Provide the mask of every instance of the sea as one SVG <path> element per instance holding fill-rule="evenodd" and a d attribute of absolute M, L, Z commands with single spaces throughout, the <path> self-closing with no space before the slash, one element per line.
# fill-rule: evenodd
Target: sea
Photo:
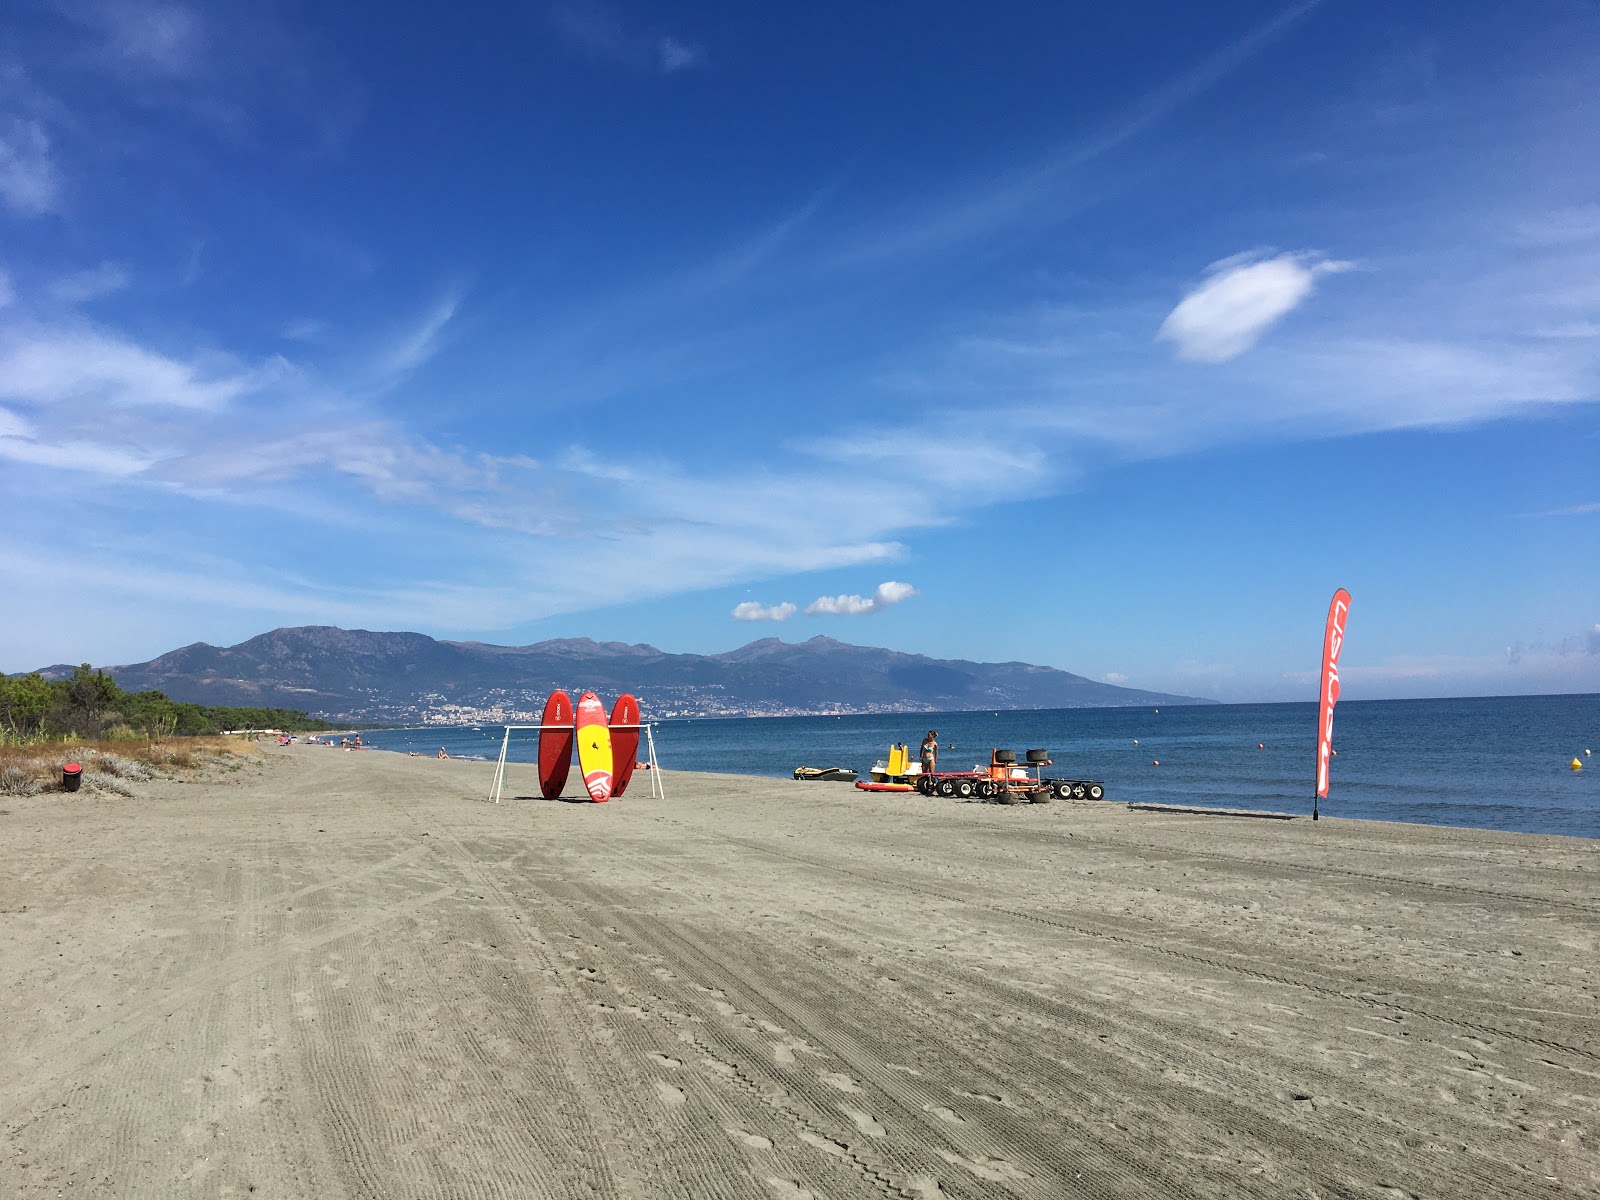
<path fill-rule="evenodd" d="M 1271 704 L 665 720 L 652 726 L 658 759 L 663 771 L 722 772 L 789 779 L 797 766 L 853 768 L 862 776 L 898 742 L 915 751 L 929 728 L 938 732 L 941 770 L 987 764 L 992 748 L 1048 749 L 1054 763 L 1047 776 L 1102 781 L 1107 800 L 1256 809 L 1310 815 L 1314 788 L 1317 708 L 1314 702 Z M 1318 803 L 1323 815 L 1600 839 L 1600 755 L 1600 694 L 1341 702 L 1336 709 L 1329 796 Z M 369 731 L 362 740 L 373 748 L 496 761 L 505 731 L 497 724 Z M 507 762 L 529 765 L 537 760 L 534 733 L 513 730 Z"/>

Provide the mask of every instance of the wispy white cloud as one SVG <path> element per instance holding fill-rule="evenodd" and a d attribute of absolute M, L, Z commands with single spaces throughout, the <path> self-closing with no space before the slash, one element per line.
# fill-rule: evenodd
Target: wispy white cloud
<path fill-rule="evenodd" d="M 12 437 L 0 432 L 0 459 L 39 466 L 85 472 L 104 477 L 119 477 L 136 475 L 150 467 L 151 460 L 132 453 L 125 449 L 85 441 L 41 442 L 29 437 Z"/>
<path fill-rule="evenodd" d="M 1533 517 L 1559 517 L 1582 516 L 1600 513 L 1600 501 L 1598 501 L 1534 513 L 1526 515 Z"/>
<path fill-rule="evenodd" d="M 301 317 L 286 321 L 280 333 L 287 340 L 303 342 L 315 342 L 326 336 L 328 329 L 327 322 L 315 318 Z"/>
<path fill-rule="evenodd" d="M 568 44 L 591 57 L 639 69 L 670 74 L 703 65 L 706 56 L 701 48 L 679 37 L 658 33 L 649 33 L 631 26 L 616 10 L 598 0 L 559 0 L 547 10 L 551 23 Z"/>
<path fill-rule="evenodd" d="M 657 41 L 657 53 L 661 71 L 666 74 L 703 65 L 705 61 L 705 52 L 700 48 L 670 36 L 661 36 Z"/>
<path fill-rule="evenodd" d="M 53 210 L 56 206 L 61 184 L 59 172 L 51 151 L 51 140 L 39 121 L 12 117 L 0 120 L 0 199 L 15 212 L 25 216 L 37 216 Z"/>
<path fill-rule="evenodd" d="M 211 368 L 169 357 L 112 334 L 86 327 L 52 327 L 23 325 L 0 334 L 0 398 L 38 404 L 90 399 L 109 406 L 172 407 L 194 409 L 216 409 L 262 384 L 275 368 L 272 362 L 255 370 L 240 371 L 233 363 L 219 363 Z"/>
<path fill-rule="evenodd" d="M 831 615 L 854 616 L 875 614 L 917 595 L 917 590 L 906 582 L 888 581 L 879 585 L 872 596 L 866 597 L 856 594 L 844 594 L 820 597 L 805 608 L 806 615 Z"/>
<path fill-rule="evenodd" d="M 1204 363 L 1220 363 L 1236 358 L 1254 346 L 1267 330 L 1310 296 L 1319 277 L 1348 270 L 1354 265 L 1309 254 L 1282 254 L 1269 258 L 1240 261 L 1237 257 L 1215 265 L 1212 276 L 1182 299 L 1160 326 L 1158 337 L 1174 343 L 1179 359 Z"/>
<path fill-rule="evenodd" d="M 459 291 L 451 290 L 435 302 L 415 324 L 399 333 L 377 356 L 375 367 L 378 375 L 384 377 L 399 376 L 415 370 L 436 355 L 442 347 L 442 335 L 457 313 L 463 298 Z"/>
<path fill-rule="evenodd" d="M 52 297 L 61 303 L 70 304 L 80 304 L 106 297 L 126 288 L 131 283 L 127 272 L 120 264 L 108 261 L 61 278 L 54 282 L 49 289 Z"/>
<path fill-rule="evenodd" d="M 733 619 L 746 622 L 765 621 L 781 622 L 790 618 L 798 611 L 797 606 L 789 602 L 784 602 L 770 606 L 765 606 L 757 602 L 750 601 L 737 604 L 731 612 Z"/>
<path fill-rule="evenodd" d="M 1519 222 L 1515 231 L 1519 241 L 1525 245 L 1543 247 L 1566 245 L 1570 243 L 1600 241 L 1600 202 L 1554 210 Z"/>
<path fill-rule="evenodd" d="M 818 259 L 826 267 L 849 270 L 880 267 L 889 261 L 933 259 L 944 265 L 955 248 L 969 246 L 990 249 L 997 233 L 1061 220 L 1100 197 L 1089 192 L 1085 168 L 1154 129 L 1188 107 L 1290 31 L 1320 5 L 1321 0 L 1299 0 L 1098 121 L 1087 134 L 1020 168 L 994 174 L 984 185 L 939 193 L 916 209 L 900 212 Z"/>
<path fill-rule="evenodd" d="M 1102 681 L 1110 684 L 1119 685 L 1127 684 L 1129 678 L 1126 674 L 1114 671 L 1105 673 L 1102 677 Z"/>
<path fill-rule="evenodd" d="M 177 3 L 134 0 L 93 0 L 64 6 L 63 10 L 99 41 L 101 53 L 122 69 L 143 74 L 174 76 L 186 74 L 196 66 L 206 45 L 205 28 L 197 12 Z"/>

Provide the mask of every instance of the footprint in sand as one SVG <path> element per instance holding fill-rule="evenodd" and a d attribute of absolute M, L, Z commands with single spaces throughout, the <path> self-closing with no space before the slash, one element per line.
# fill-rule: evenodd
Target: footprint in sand
<path fill-rule="evenodd" d="M 651 1053 L 649 1057 L 653 1061 L 659 1065 L 674 1069 L 680 1068 L 684 1065 L 681 1060 L 658 1053 Z"/>
<path fill-rule="evenodd" d="M 766 1182 L 782 1200 L 817 1200 L 816 1194 L 800 1186 L 796 1181 L 772 1177 L 768 1177 Z"/>
<path fill-rule="evenodd" d="M 769 1138 L 735 1127 L 726 1127 L 725 1131 L 736 1141 L 752 1149 L 769 1149 L 773 1146 Z"/>
<path fill-rule="evenodd" d="M 842 1092 L 849 1093 L 859 1093 L 863 1090 L 856 1081 L 847 1075 L 835 1072 L 818 1072 L 819 1078 L 827 1084 Z"/>
<path fill-rule="evenodd" d="M 885 1136 L 887 1131 L 884 1126 L 869 1114 L 848 1106 L 840 1105 L 841 1109 L 852 1121 L 861 1132 L 873 1137 L 880 1138 Z"/>
<path fill-rule="evenodd" d="M 964 1119 L 949 1108 L 930 1104 L 923 1106 L 925 1111 L 948 1123 L 959 1125 L 966 1123 Z"/>
<path fill-rule="evenodd" d="M 737 1074 L 737 1067 L 730 1063 L 709 1056 L 701 1059 L 702 1064 L 715 1073 L 725 1078 L 734 1078 Z"/>
<path fill-rule="evenodd" d="M 919 1200 L 947 1200 L 948 1195 L 942 1188 L 938 1180 L 925 1176 L 916 1176 L 909 1180 L 910 1187 Z"/>
<path fill-rule="evenodd" d="M 830 1156 L 842 1159 L 847 1158 L 849 1154 L 848 1146 L 834 1140 L 806 1131 L 800 1131 L 799 1138 L 803 1141 L 815 1147 Z"/>
<path fill-rule="evenodd" d="M 663 1081 L 657 1080 L 654 1085 L 659 1099 L 666 1105 L 673 1108 L 681 1106 L 686 1102 L 686 1094 L 680 1089 Z"/>
<path fill-rule="evenodd" d="M 772 1046 L 775 1063 L 779 1065 L 793 1065 L 796 1061 L 793 1051 L 788 1045 L 780 1043 Z"/>
<path fill-rule="evenodd" d="M 968 1099 L 977 1100 L 1007 1108 L 1015 1108 L 1013 1104 L 1002 1095 L 990 1093 L 974 1093 L 956 1089 L 954 1093 Z"/>
<path fill-rule="evenodd" d="M 968 1159 L 946 1150 L 938 1149 L 939 1155 L 953 1165 L 963 1166 L 979 1177 L 990 1181 L 1003 1182 L 1028 1179 L 1029 1176 L 1005 1160 L 983 1156 Z"/>

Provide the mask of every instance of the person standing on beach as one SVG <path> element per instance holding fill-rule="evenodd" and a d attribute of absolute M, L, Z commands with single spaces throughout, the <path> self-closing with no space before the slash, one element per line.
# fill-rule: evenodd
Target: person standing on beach
<path fill-rule="evenodd" d="M 929 730 L 920 747 L 921 768 L 924 773 L 933 773 L 936 769 L 938 747 L 936 730 Z"/>

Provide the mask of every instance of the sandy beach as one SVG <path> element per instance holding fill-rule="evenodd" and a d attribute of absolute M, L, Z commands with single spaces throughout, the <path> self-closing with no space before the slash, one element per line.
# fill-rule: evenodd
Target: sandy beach
<path fill-rule="evenodd" d="M 1545 1197 L 1595 1195 L 1600 1173 L 1600 842 L 1336 820 L 1273 822 L 1130 811 L 1117 804 L 1008 807 L 858 792 L 847 786 L 666 772 L 667 800 L 650 799 L 645 778 L 608 806 L 538 801 L 532 767 L 512 767 L 506 803 L 485 803 L 493 765 L 292 745 L 209 781 L 144 783 L 137 797 L 0 797 L 0 1197 L 729 1197 Z"/>

